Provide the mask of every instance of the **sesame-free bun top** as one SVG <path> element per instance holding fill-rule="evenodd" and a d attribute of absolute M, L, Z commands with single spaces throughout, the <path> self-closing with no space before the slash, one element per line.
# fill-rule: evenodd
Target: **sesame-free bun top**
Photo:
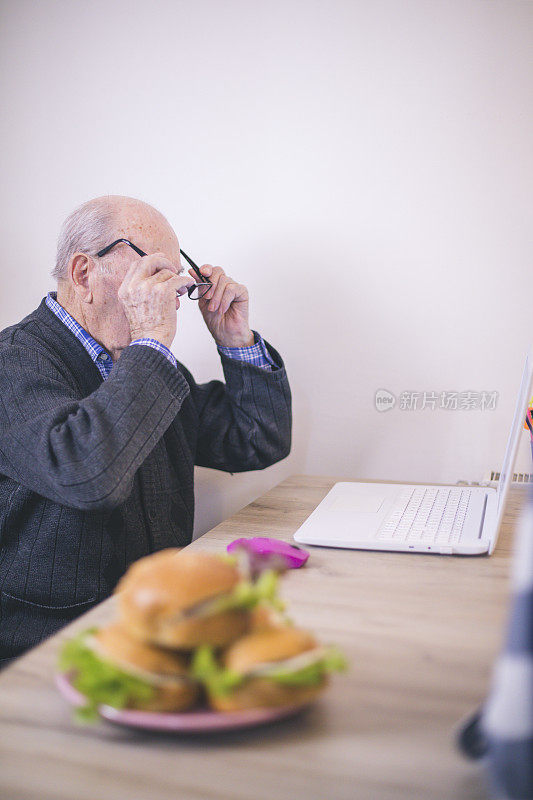
<path fill-rule="evenodd" d="M 171 678 L 181 677 L 187 675 L 187 666 L 184 658 L 176 653 L 146 644 L 131 636 L 120 622 L 114 622 L 96 631 L 93 635 L 96 652 L 127 671 L 131 667 L 132 672 L 143 672 Z"/>
<path fill-rule="evenodd" d="M 175 549 L 167 549 L 141 559 L 133 564 L 117 585 L 119 612 L 124 623 L 132 634 L 145 641 L 176 648 L 191 649 L 203 643 L 211 643 L 216 646 L 223 646 L 246 631 L 248 624 L 248 615 L 241 611 L 231 611 L 205 618 L 183 618 L 183 613 L 197 605 L 216 597 L 231 592 L 241 579 L 238 568 L 216 554 Z"/>
<path fill-rule="evenodd" d="M 288 627 L 291 623 L 289 618 L 283 613 L 273 606 L 268 602 L 262 601 L 257 604 L 250 612 L 250 632 L 257 632 L 261 630 L 269 630 L 273 628 Z"/>
<path fill-rule="evenodd" d="M 243 675 L 261 664 L 282 661 L 300 655 L 317 647 L 317 641 L 309 632 L 289 626 L 259 630 L 251 633 L 241 638 L 228 648 L 224 656 L 224 664 L 227 669 L 234 670 Z"/>
<path fill-rule="evenodd" d="M 129 701 L 128 706 L 156 712 L 175 712 L 187 710 L 197 702 L 199 695 L 199 687 L 190 679 L 185 659 L 176 653 L 149 645 L 131 636 L 120 622 L 115 622 L 96 631 L 92 636 L 91 648 L 96 655 L 112 663 L 121 670 L 145 681 L 153 687 L 152 695 L 142 700 Z"/>
<path fill-rule="evenodd" d="M 210 706 L 217 711 L 226 712 L 240 711 L 245 709 L 304 705 L 316 699 L 323 691 L 327 683 L 327 676 L 322 677 L 317 684 L 299 686 L 285 685 L 269 678 L 267 674 L 254 673 L 253 670 L 275 662 L 281 662 L 303 655 L 316 649 L 318 645 L 313 636 L 305 631 L 290 627 L 264 629 L 244 636 L 226 650 L 224 658 L 224 665 L 227 669 L 235 671 L 245 677 L 244 683 L 228 693 L 218 694 L 208 691 L 208 698 Z"/>

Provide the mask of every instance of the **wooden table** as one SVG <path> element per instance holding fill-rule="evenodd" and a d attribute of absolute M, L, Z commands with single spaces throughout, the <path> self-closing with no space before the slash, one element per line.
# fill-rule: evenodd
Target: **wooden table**
<path fill-rule="evenodd" d="M 93 727 L 78 727 L 52 681 L 59 643 L 79 629 L 109 620 L 114 613 L 114 598 L 106 601 L 13 664 L 0 675 L 0 799 L 5 800 L 182 800 L 315 800 L 389 800 L 477 799 L 487 797 L 480 766 L 464 761 L 453 745 L 457 722 L 476 707 L 486 692 L 493 660 L 499 649 L 507 605 L 510 549 L 515 520 L 524 497 L 523 489 L 514 489 L 511 496 L 497 550 L 492 557 L 453 557 L 312 548 L 307 568 L 289 573 L 284 580 L 283 595 L 296 622 L 315 631 L 322 640 L 338 644 L 352 661 L 350 673 L 336 677 L 327 694 L 303 716 L 263 728 L 205 738 L 142 733 L 103 723 Z M 292 535 L 336 481 L 332 478 L 298 476 L 288 479 L 189 546 L 222 551 L 230 540 L 245 535 L 268 535 L 291 541 Z"/>

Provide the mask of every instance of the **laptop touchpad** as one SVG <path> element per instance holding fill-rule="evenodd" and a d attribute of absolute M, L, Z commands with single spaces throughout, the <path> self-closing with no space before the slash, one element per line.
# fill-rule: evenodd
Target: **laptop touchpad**
<path fill-rule="evenodd" d="M 372 490 L 360 491 L 349 494 L 342 495 L 335 498 L 330 508 L 336 511 L 345 512 L 350 512 L 377 513 L 381 508 L 386 498 L 384 496 L 382 491 L 378 493 Z"/>

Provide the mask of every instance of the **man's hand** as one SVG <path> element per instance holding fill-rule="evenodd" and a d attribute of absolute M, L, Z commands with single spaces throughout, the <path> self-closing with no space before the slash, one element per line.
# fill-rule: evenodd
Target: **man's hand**
<path fill-rule="evenodd" d="M 188 275 L 178 275 L 180 267 L 175 265 L 161 253 L 155 253 L 138 259 L 131 264 L 118 291 L 118 297 L 122 304 L 130 326 L 131 341 L 141 338 L 153 338 L 167 347 L 171 345 L 176 333 L 177 321 L 177 313 L 180 303 L 177 295 L 186 293 L 187 287 L 195 283 Z"/>
<path fill-rule="evenodd" d="M 200 267 L 200 272 L 211 281 L 213 285 L 206 294 L 198 302 L 205 322 L 217 345 L 231 347 L 245 347 L 254 344 L 254 336 L 249 326 L 249 301 L 248 290 L 244 285 L 236 283 L 233 279 L 226 275 L 221 267 L 206 264 Z M 189 273 L 198 281 L 195 271 L 190 268 Z"/>

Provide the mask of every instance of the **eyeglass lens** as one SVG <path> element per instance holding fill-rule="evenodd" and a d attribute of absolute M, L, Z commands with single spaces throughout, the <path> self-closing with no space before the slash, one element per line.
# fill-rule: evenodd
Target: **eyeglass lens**
<path fill-rule="evenodd" d="M 188 295 L 190 299 L 197 300 L 201 299 L 209 290 L 211 288 L 211 284 L 200 283 L 194 286 L 190 287 L 188 291 Z"/>

